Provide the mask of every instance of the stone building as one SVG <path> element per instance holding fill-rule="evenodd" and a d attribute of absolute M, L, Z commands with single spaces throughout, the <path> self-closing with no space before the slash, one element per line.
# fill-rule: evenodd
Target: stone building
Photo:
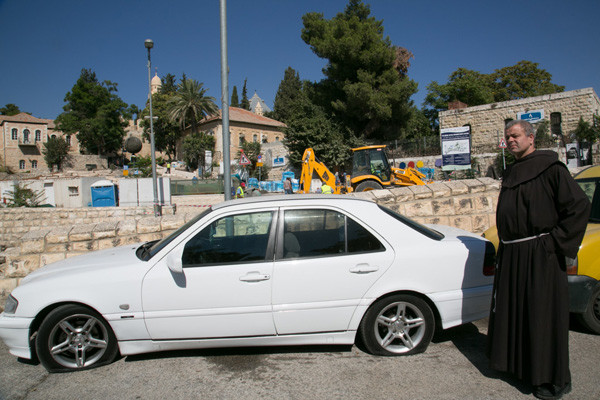
<path fill-rule="evenodd" d="M 536 122 L 545 120 L 549 122 L 552 115 L 560 116 L 562 133 L 566 136 L 575 130 L 581 116 L 586 121 L 592 123 L 594 115 L 600 115 L 600 100 L 592 87 L 575 90 L 515 100 L 470 107 L 460 102 L 454 103 L 454 109 L 439 112 L 439 119 L 440 129 L 471 125 L 472 152 L 480 152 L 494 151 L 498 148 L 499 138 L 503 136 L 504 124 L 510 120 L 525 119 L 531 114 L 542 118 Z"/>
<path fill-rule="evenodd" d="M 241 108 L 229 107 L 230 152 L 230 159 L 233 164 L 237 159 L 242 143 L 247 142 L 258 142 L 262 144 L 272 144 L 271 147 L 283 146 L 282 141 L 284 137 L 283 129 L 287 126 L 283 123 L 263 116 Z M 199 122 L 197 129 L 215 137 L 215 151 L 213 155 L 213 162 L 222 163 L 223 159 L 222 148 L 223 150 L 223 123 L 221 110 L 216 114 L 205 118 Z M 178 154 L 181 154 L 181 149 L 178 149 Z M 190 133 L 189 128 L 186 134 Z"/>

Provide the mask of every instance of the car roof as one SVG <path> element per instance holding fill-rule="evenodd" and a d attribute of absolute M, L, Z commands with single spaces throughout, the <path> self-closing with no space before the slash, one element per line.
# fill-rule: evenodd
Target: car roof
<path fill-rule="evenodd" d="M 574 178 L 577 179 L 596 178 L 600 178 L 600 165 L 596 165 L 598 166 L 592 166 L 585 169 L 576 174 Z"/>
<path fill-rule="evenodd" d="M 282 205 L 286 202 L 295 201 L 300 201 L 323 205 L 330 203 L 332 201 L 336 202 L 343 201 L 370 203 L 374 203 L 372 200 L 356 198 L 351 196 L 343 195 L 317 194 L 292 194 L 290 195 L 267 195 L 228 200 L 211 206 L 213 210 L 231 206 L 236 206 L 246 204 L 261 204 Z"/>

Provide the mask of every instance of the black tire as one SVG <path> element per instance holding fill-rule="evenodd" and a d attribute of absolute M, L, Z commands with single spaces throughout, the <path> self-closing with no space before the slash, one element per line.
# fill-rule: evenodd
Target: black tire
<path fill-rule="evenodd" d="M 358 184 L 354 190 L 356 192 L 362 192 L 366 191 L 384 189 L 382 188 L 384 187 L 377 182 L 372 180 L 368 180 L 362 182 Z"/>
<path fill-rule="evenodd" d="M 434 315 L 428 304 L 420 298 L 412 295 L 401 294 L 387 297 L 379 300 L 372 305 L 364 316 L 360 326 L 360 334 L 365 347 L 370 354 L 388 356 L 402 356 L 420 353 L 426 350 L 433 336 L 435 325 Z"/>
<path fill-rule="evenodd" d="M 593 292 L 589 302 L 584 313 L 578 315 L 580 322 L 589 330 L 596 334 L 600 334 L 600 285 Z"/>
<path fill-rule="evenodd" d="M 117 355 L 118 351 L 116 338 L 107 322 L 96 312 L 88 308 L 78 305 L 71 304 L 58 307 L 47 315 L 40 326 L 35 342 L 38 357 L 42 365 L 50 372 L 63 372 L 88 369 L 107 364 L 113 361 Z"/>

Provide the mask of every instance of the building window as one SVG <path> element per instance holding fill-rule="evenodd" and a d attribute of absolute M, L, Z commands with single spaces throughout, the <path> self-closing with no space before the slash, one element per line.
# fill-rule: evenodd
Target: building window
<path fill-rule="evenodd" d="M 239 144 L 240 146 L 246 142 L 245 136 L 242 134 L 240 134 L 239 137 Z"/>
<path fill-rule="evenodd" d="M 38 165 L 37 160 L 32 160 L 31 163 L 32 169 L 37 169 Z"/>
<path fill-rule="evenodd" d="M 30 131 L 28 129 L 24 129 L 23 134 L 23 139 L 24 143 L 29 143 L 29 141 Z"/>
<path fill-rule="evenodd" d="M 36 142 L 41 141 L 41 132 L 40 130 L 36 130 L 35 133 L 35 140 Z"/>
<path fill-rule="evenodd" d="M 51 138 L 55 139 L 56 137 L 57 136 L 53 134 L 52 136 L 51 134 Z"/>
<path fill-rule="evenodd" d="M 259 135 L 255 134 L 253 136 L 253 141 L 254 143 L 258 142 L 258 136 Z"/>
<path fill-rule="evenodd" d="M 506 118 L 504 121 L 505 127 L 509 122 L 513 121 L 513 118 Z"/>
<path fill-rule="evenodd" d="M 19 163 L 19 169 L 24 170 L 25 168 L 25 160 L 20 160 Z"/>
<path fill-rule="evenodd" d="M 279 136 L 276 136 L 275 139 L 276 142 L 279 142 L 280 140 Z"/>
<path fill-rule="evenodd" d="M 11 139 L 13 140 L 17 140 L 18 138 L 18 130 L 15 128 L 13 128 L 11 132 Z"/>
<path fill-rule="evenodd" d="M 79 196 L 79 188 L 76 186 L 69 186 L 68 188 L 68 192 L 69 196 Z"/>
<path fill-rule="evenodd" d="M 71 135 L 67 135 L 66 138 L 66 143 L 69 147 L 71 144 Z"/>

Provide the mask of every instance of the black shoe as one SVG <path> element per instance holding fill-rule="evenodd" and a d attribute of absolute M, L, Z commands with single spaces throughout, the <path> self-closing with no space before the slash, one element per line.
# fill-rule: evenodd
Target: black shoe
<path fill-rule="evenodd" d="M 533 390 L 533 394 L 536 398 L 544 400 L 551 400 L 556 399 L 554 392 L 554 385 L 548 384 L 541 384 L 543 385 L 538 385 L 534 386 Z"/>
<path fill-rule="evenodd" d="M 558 387 L 555 385 L 549 384 L 545 384 L 534 386 L 533 390 L 533 394 L 536 398 L 544 400 L 557 400 L 561 398 L 565 394 L 571 392 L 572 387 L 571 383 L 567 383 L 562 387 Z"/>

